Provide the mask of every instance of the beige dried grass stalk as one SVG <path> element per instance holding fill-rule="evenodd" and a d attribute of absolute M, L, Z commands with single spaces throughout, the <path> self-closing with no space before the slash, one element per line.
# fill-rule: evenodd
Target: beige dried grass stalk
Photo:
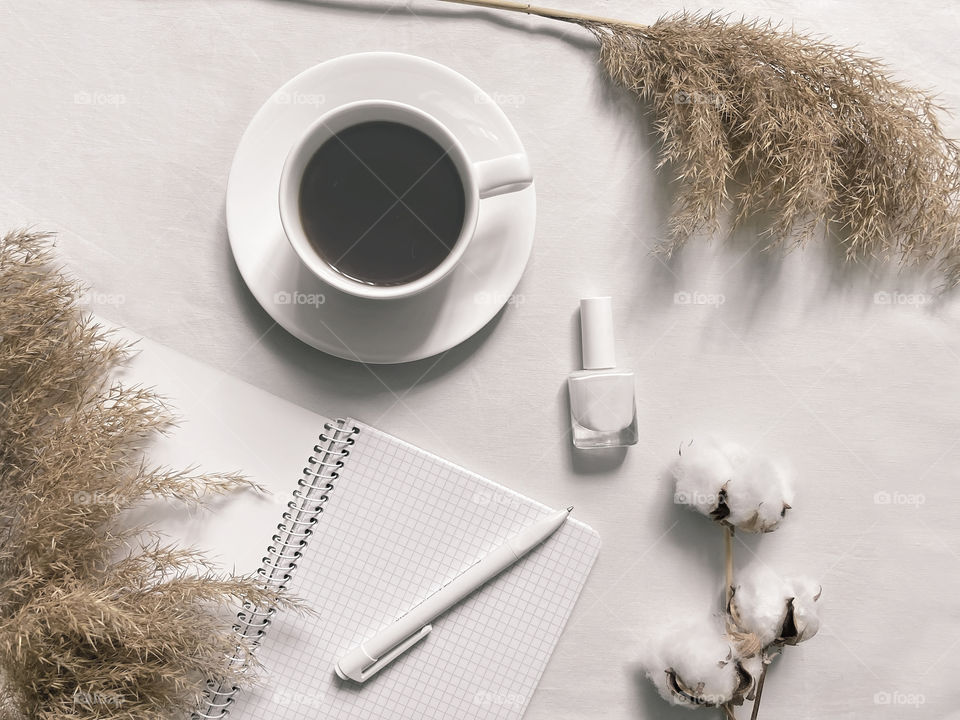
<path fill-rule="evenodd" d="M 212 476 L 147 467 L 141 450 L 152 435 L 169 427 L 172 418 L 157 396 L 143 388 L 115 385 L 110 374 L 128 351 L 83 314 L 77 303 L 83 288 L 51 267 L 50 242 L 45 234 L 18 231 L 0 239 L 0 718 L 115 720 L 183 718 L 199 698 L 209 677 L 232 682 L 252 666 L 228 662 L 239 644 L 231 628 L 234 608 L 244 599 L 257 603 L 284 602 L 249 578 L 216 573 L 199 554 L 160 543 L 121 523 L 122 512 L 153 496 L 197 503 L 209 494 L 226 492 L 250 484 L 236 475 Z"/>
<path fill-rule="evenodd" d="M 717 232 L 723 209 L 731 208 L 734 228 L 752 217 L 762 220 L 771 245 L 801 243 L 818 231 L 839 240 L 848 259 L 897 259 L 905 265 L 937 263 L 949 287 L 960 283 L 960 147 L 943 134 L 936 115 L 940 109 L 931 95 L 892 79 L 882 64 L 850 49 L 761 21 L 733 21 L 715 14 L 679 13 L 646 25 L 500 0 L 443 0 L 449 2 L 521 12 L 579 24 L 599 40 L 601 65 L 614 83 L 627 89 L 654 110 L 661 146 L 661 164 L 673 169 L 677 183 L 676 203 L 670 222 L 671 236 L 661 249 L 669 255 L 697 231 Z"/>

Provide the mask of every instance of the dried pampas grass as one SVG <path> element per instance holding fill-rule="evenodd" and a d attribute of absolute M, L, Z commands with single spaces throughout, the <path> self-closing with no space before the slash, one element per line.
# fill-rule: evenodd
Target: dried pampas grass
<path fill-rule="evenodd" d="M 882 64 L 855 51 L 764 22 L 735 21 L 713 14 L 681 13 L 644 25 L 501 0 L 444 0 L 450 2 L 521 12 L 579 24 L 599 40 L 601 65 L 614 83 L 627 89 L 653 109 L 661 142 L 661 164 L 674 169 L 677 186 L 676 204 L 670 221 L 671 237 L 661 248 L 669 255 L 697 231 L 717 231 L 723 209 L 733 210 L 733 228 L 752 217 L 763 220 L 770 245 L 802 242 L 818 230 L 838 238 L 848 260 L 897 258 L 905 265 L 938 263 L 949 287 L 960 283 L 960 147 L 943 133 L 937 119 L 938 106 L 931 95 L 892 79 Z"/>
<path fill-rule="evenodd" d="M 128 352 L 81 312 L 76 301 L 84 289 L 52 268 L 47 235 L 20 231 L 0 239 L 0 614 L 0 718 L 110 720 L 184 717 L 202 695 L 208 678 L 230 682 L 246 671 L 250 662 L 230 663 L 230 656 L 247 651 L 231 629 L 233 610 L 240 602 L 273 603 L 279 599 L 250 578 L 215 573 L 198 554 L 161 543 L 119 522 L 123 511 L 152 496 L 197 503 L 210 493 L 224 493 L 249 484 L 235 475 L 200 475 L 144 466 L 141 449 L 151 435 L 168 427 L 172 419 L 156 395 L 145 389 L 112 384 L 109 374 Z"/>

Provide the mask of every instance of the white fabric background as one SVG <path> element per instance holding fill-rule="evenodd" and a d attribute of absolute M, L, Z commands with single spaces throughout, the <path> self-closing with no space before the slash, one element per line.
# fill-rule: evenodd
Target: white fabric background
<path fill-rule="evenodd" d="M 936 305 L 877 304 L 875 292 L 928 292 L 926 278 L 839 266 L 830 252 L 815 247 L 786 257 L 760 252 L 749 232 L 729 244 L 697 242 L 666 266 L 647 252 L 663 234 L 670 189 L 655 171 L 651 139 L 632 102 L 602 81 L 591 40 L 575 28 L 542 20 L 441 5 L 433 1 L 96 0 L 0 2 L 2 93 L 0 97 L 0 219 L 6 229 L 29 223 L 58 232 L 64 262 L 94 288 L 94 311 L 327 416 L 350 413 L 553 505 L 575 504 L 577 516 L 596 527 L 606 543 L 590 582 L 527 715 L 528 719 L 689 717 L 669 709 L 635 675 L 630 662 L 645 639 L 664 623 L 718 606 L 722 551 L 720 531 L 701 518 L 677 509 L 660 474 L 682 442 L 710 432 L 789 458 L 799 478 L 797 507 L 781 531 L 737 544 L 738 562 L 756 556 L 785 574 L 801 572 L 822 578 L 825 621 L 821 635 L 777 661 L 767 683 L 760 718 L 960 717 L 952 691 L 960 668 L 960 528 L 958 522 L 960 309 L 955 298 Z M 500 98 L 528 149 L 537 177 L 539 218 L 534 255 L 513 304 L 476 337 L 442 357 L 399 367 L 368 368 L 324 356 L 292 339 L 255 304 L 233 265 L 223 224 L 224 187 L 232 153 L 248 120 L 273 89 L 308 66 L 345 53 L 375 49 L 412 52 L 448 64 Z M 868 0 L 787 2 L 728 0 L 722 9 L 784 21 L 885 59 L 897 76 L 937 89 L 946 105 L 959 108 L 958 5 L 947 0 L 880 4 Z M 571 452 L 564 378 L 578 363 L 575 313 L 580 295 L 615 295 L 621 364 L 637 371 L 641 442 L 622 455 L 582 457 Z M 647 22 L 680 4 L 556 0 L 557 5 Z M 723 294 L 722 307 L 675 304 L 678 292 Z M 946 129 L 960 136 L 960 121 L 947 119 Z M 897 503 L 910 493 L 923 503 Z"/>

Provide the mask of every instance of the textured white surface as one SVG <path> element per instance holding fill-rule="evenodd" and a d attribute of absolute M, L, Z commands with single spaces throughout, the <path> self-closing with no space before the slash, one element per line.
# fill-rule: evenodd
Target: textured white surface
<path fill-rule="evenodd" d="M 810 250 L 781 259 L 753 248 L 749 233 L 730 245 L 697 243 L 666 267 L 646 251 L 662 235 L 669 188 L 653 169 L 652 143 L 630 100 L 602 82 L 589 39 L 562 25 L 415 0 L 409 4 L 364 0 L 316 3 L 279 0 L 24 2 L 0 3 L 0 63 L 4 77 L 0 131 L 0 220 L 5 228 L 30 223 L 58 230 L 65 262 L 93 287 L 96 312 L 327 416 L 349 413 L 553 506 L 569 504 L 604 537 L 604 551 L 527 714 L 529 720 L 586 718 L 687 718 L 686 710 L 669 710 L 651 688 L 636 683 L 630 661 L 651 630 L 679 615 L 705 612 L 718 604 L 722 547 L 719 532 L 701 517 L 675 508 L 661 473 L 682 441 L 711 432 L 789 459 L 798 474 L 796 510 L 778 533 L 736 544 L 741 559 L 756 555 L 786 574 L 819 577 L 824 584 L 824 625 L 818 637 L 778 661 L 765 687 L 762 717 L 960 717 L 952 691 L 960 666 L 960 527 L 958 523 L 960 310 L 955 299 L 940 307 L 875 303 L 875 293 L 925 291 L 923 280 L 838 268 L 827 251 Z M 499 98 L 530 152 L 538 187 L 538 229 L 532 261 L 511 305 L 477 337 L 439 359 L 373 370 L 321 355 L 276 329 L 243 287 L 227 249 L 222 195 L 233 150 L 249 118 L 276 86 L 315 62 L 362 49 L 414 52 L 450 65 Z M 960 15 L 955 2 L 730 2 L 723 9 L 780 19 L 884 58 L 897 75 L 938 90 L 947 106 L 960 107 L 956 45 Z M 578 363 L 576 311 L 579 296 L 614 295 L 621 362 L 637 371 L 641 442 L 624 455 L 576 457 L 567 438 L 565 375 Z M 556 0 L 577 9 L 650 21 L 680 4 Z M 960 136 L 960 122 L 948 118 L 947 129 Z M 722 294 L 722 306 L 696 304 Z"/>

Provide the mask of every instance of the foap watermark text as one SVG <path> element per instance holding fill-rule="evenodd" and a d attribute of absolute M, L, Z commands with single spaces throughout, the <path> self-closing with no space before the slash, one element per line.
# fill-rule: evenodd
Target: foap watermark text
<path fill-rule="evenodd" d="M 322 293 L 307 293 L 299 291 L 279 291 L 274 294 L 273 299 L 274 303 L 278 305 L 303 305 L 317 307 L 326 303 L 326 296 Z"/>
<path fill-rule="evenodd" d="M 726 300 L 725 295 L 718 293 L 709 293 L 693 290 L 695 291 L 681 291 L 674 293 L 673 300 L 674 304 L 687 306 L 694 305 L 705 306 L 717 308 L 725 304 Z"/>

